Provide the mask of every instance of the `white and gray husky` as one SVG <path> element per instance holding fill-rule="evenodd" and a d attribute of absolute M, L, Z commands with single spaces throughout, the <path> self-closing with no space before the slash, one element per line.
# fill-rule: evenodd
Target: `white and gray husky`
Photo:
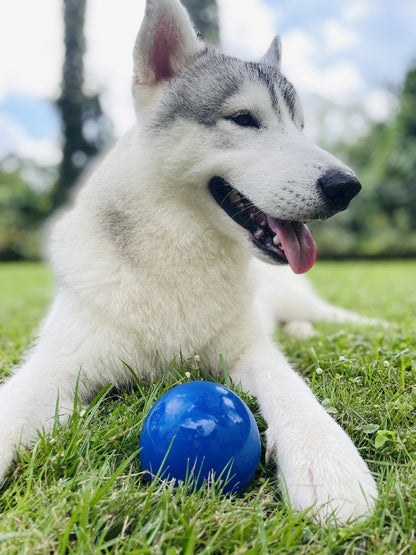
<path fill-rule="evenodd" d="M 148 0 L 144 18 L 134 49 L 133 93 L 137 118 L 136 125 L 118 142 L 79 191 L 73 203 L 54 224 L 49 249 L 57 277 L 57 294 L 37 343 L 26 360 L 0 389 L 0 481 L 4 477 L 20 446 L 34 443 L 39 429 L 52 429 L 58 397 L 60 418 L 64 423 L 72 412 L 76 392 L 84 402 L 108 382 L 123 386 L 132 379 L 124 360 L 144 379 L 154 378 L 163 373 L 175 357 L 189 358 L 199 355 L 203 370 L 218 375 L 222 353 L 232 380 L 256 396 L 267 425 L 267 455 L 277 457 L 279 477 L 284 496 L 296 511 L 311 507 L 316 520 L 342 523 L 370 515 L 377 496 L 376 483 L 349 437 L 327 413 L 273 342 L 271 331 L 276 321 L 320 320 L 354 320 L 356 315 L 330 306 L 316 297 L 297 275 L 294 282 L 272 264 L 287 263 L 296 275 L 307 271 L 315 262 L 315 242 L 303 221 L 326 218 L 345 208 L 361 187 L 351 169 L 304 137 L 302 112 L 296 92 L 280 71 L 281 44 L 277 37 L 258 64 L 224 56 L 198 38 L 186 12 L 178 0 Z"/>

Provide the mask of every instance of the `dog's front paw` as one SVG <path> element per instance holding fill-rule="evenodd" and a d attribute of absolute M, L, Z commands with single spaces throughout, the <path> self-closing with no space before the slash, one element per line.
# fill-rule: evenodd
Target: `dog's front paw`
<path fill-rule="evenodd" d="M 335 434 L 331 437 L 319 440 L 313 445 L 308 440 L 287 446 L 286 441 L 277 441 L 270 430 L 267 436 L 268 444 L 266 456 L 277 454 L 279 470 L 279 481 L 285 497 L 293 509 L 300 511 L 311 509 L 315 521 L 332 525 L 342 525 L 359 521 L 364 519 L 372 514 L 378 494 L 376 484 L 366 464 L 347 435 L 340 429 L 341 434 Z"/>

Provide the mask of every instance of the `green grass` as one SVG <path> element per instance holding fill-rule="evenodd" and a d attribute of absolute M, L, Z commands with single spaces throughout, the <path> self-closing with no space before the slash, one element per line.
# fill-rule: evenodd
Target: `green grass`
<path fill-rule="evenodd" d="M 416 348 L 415 319 L 416 297 L 416 262 L 320 263 L 310 274 L 318 290 L 329 300 L 367 315 L 385 319 L 396 324 L 389 329 L 347 327 L 326 324 L 318 325 L 318 337 L 304 341 L 281 335 L 280 340 L 292 361 L 336 420 L 346 429 L 377 476 L 380 493 L 376 514 L 363 524 L 352 528 L 328 529 L 313 525 L 306 517 L 292 513 L 283 503 L 275 483 L 273 465 L 262 462 L 249 490 L 240 497 L 223 497 L 213 488 L 188 495 L 181 490 L 147 484 L 142 475 L 137 454 L 140 431 L 145 415 L 155 400 L 173 384 L 187 379 L 183 368 L 173 368 L 163 383 L 145 385 L 128 392 L 103 390 L 86 411 L 78 410 L 67 428 L 56 427 L 52 437 L 42 436 L 34 449 L 23 454 L 10 472 L 0 494 L 0 554 L 89 553 L 185 554 L 202 553 L 328 553 L 415 553 L 416 493 Z M 0 357 L 3 375 L 7 374 L 31 338 L 52 294 L 52 281 L 49 271 L 37 264 L 0 265 Z M 257 408 L 252 398 L 246 398 L 254 412 Z M 262 434 L 265 425 L 256 413 Z M 199 370 L 193 370 L 193 377 L 199 377 Z"/>
<path fill-rule="evenodd" d="M 41 317 L 45 314 L 45 308 L 52 295 L 53 285 L 51 273 L 45 266 L 33 263 L 25 264 L 0 264 L 0 375 L 8 374 L 12 365 L 18 362 L 22 353 L 30 341 Z"/>

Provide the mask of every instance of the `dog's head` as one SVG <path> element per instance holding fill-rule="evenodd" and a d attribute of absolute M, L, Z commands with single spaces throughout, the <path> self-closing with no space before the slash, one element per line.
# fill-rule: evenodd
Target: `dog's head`
<path fill-rule="evenodd" d="M 352 170 L 310 141 L 303 133 L 303 114 L 296 91 L 280 71 L 281 53 L 280 39 L 275 38 L 265 56 L 257 63 L 247 62 L 226 56 L 202 42 L 197 36 L 186 12 L 178 0 L 147 0 L 145 16 L 134 48 L 134 75 L 133 90 L 137 113 L 147 130 L 155 135 L 163 133 L 165 148 L 169 149 L 169 160 L 160 160 L 160 165 L 175 163 L 175 169 L 166 168 L 166 174 L 173 173 L 180 167 L 181 179 L 198 193 L 211 217 L 215 212 L 215 226 L 221 226 L 222 232 L 248 240 L 256 254 L 270 262 L 289 263 L 295 273 L 302 273 L 311 268 L 315 260 L 316 250 L 312 235 L 303 222 L 315 219 L 324 219 L 346 208 L 361 187 Z"/>

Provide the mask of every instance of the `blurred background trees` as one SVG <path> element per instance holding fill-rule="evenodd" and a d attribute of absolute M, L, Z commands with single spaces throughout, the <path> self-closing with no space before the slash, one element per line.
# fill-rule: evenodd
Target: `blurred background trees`
<path fill-rule="evenodd" d="M 391 257 L 416 256 L 416 61 L 406 74 L 401 88 L 397 92 L 397 109 L 386 122 L 369 124 L 366 135 L 357 139 L 353 146 L 341 143 L 324 145 L 355 169 L 363 185 L 363 190 L 347 211 L 338 215 L 324 223 L 319 222 L 311 224 L 317 242 L 320 257 Z M 85 92 L 83 59 L 86 47 L 84 33 L 86 0 L 63 0 L 63 13 L 65 24 L 65 54 L 62 75 L 61 93 L 56 105 L 60 113 L 62 133 L 62 160 L 57 168 L 39 168 L 30 161 L 11 159 L 0 161 L 0 260 L 38 258 L 40 251 L 40 231 L 45 218 L 58 206 L 64 202 L 77 179 L 93 158 L 111 140 L 111 126 L 101 107 L 99 94 Z M 183 0 L 202 36 L 215 45 L 219 43 L 219 28 L 217 4 L 215 0 Z"/>
<path fill-rule="evenodd" d="M 41 181 L 51 184 L 55 178 L 56 172 L 52 169 L 41 169 L 28 162 L 23 163 L 11 158 L 4 161 L 0 168 L 0 261 L 38 258 L 40 253 L 41 233 L 42 224 L 51 211 L 52 207 L 51 189 L 37 188 L 28 184 Z"/>
<path fill-rule="evenodd" d="M 386 123 L 373 124 L 366 135 L 355 142 L 353 146 L 339 144 L 333 146 L 332 151 L 338 151 L 339 156 L 355 169 L 363 185 L 363 190 L 353 202 L 347 211 L 336 216 L 324 224 L 313 224 L 314 233 L 319 245 L 320 256 L 333 257 L 408 257 L 416 255 L 416 63 L 407 73 L 401 89 L 397 92 L 398 100 L 398 109 Z"/>

